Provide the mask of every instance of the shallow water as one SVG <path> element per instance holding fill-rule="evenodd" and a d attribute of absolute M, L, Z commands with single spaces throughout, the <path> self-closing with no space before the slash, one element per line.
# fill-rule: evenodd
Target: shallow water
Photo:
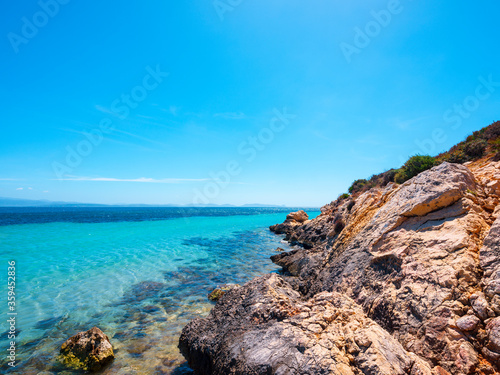
<path fill-rule="evenodd" d="M 65 370 L 57 359 L 58 350 L 65 339 L 79 331 L 98 326 L 109 336 L 115 348 L 115 361 L 101 373 L 108 374 L 186 374 L 191 373 L 177 349 L 178 338 L 182 327 L 194 318 L 207 315 L 213 305 L 207 298 L 207 294 L 219 285 L 227 283 L 244 283 L 253 277 L 279 270 L 269 259 L 278 246 L 287 249 L 281 238 L 269 232 L 268 226 L 283 221 L 289 209 L 200 209 L 180 212 L 175 209 L 125 209 L 121 210 L 89 209 L 22 209 L 14 210 L 0 209 L 0 239 L 1 285 L 7 285 L 7 261 L 16 260 L 17 336 L 17 367 L 10 371 L 4 356 L 0 359 L 1 373 L 37 374 L 44 371 L 56 374 L 73 374 L 78 372 Z M 0 347 L 4 354 L 8 347 L 6 318 L 0 327 Z M 1 311 L 7 311 L 6 297 L 4 304 Z"/>

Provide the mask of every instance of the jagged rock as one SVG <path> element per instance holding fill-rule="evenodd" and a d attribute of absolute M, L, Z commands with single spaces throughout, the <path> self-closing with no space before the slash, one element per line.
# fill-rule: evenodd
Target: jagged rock
<path fill-rule="evenodd" d="M 481 322 L 480 319 L 473 315 L 466 315 L 466 316 L 459 318 L 456 322 L 457 327 L 463 332 L 467 332 L 476 330 L 480 322 Z"/>
<path fill-rule="evenodd" d="M 308 221 L 308 215 L 305 211 L 302 210 L 288 214 L 284 223 L 270 226 L 269 229 L 277 234 L 287 234 L 293 232 L 295 228 L 302 225 Z"/>
<path fill-rule="evenodd" d="M 80 332 L 68 339 L 61 347 L 61 352 L 63 363 L 69 367 L 94 372 L 99 370 L 106 365 L 111 362 L 114 358 L 113 348 L 107 336 L 97 327 L 95 327 L 85 332 Z"/>
<path fill-rule="evenodd" d="M 470 298 L 471 305 L 473 309 L 473 310 L 477 315 L 477 316 L 483 320 L 485 320 L 489 318 L 487 317 L 494 316 L 494 314 L 489 305 L 484 295 L 485 294 L 481 292 L 477 292 L 473 294 L 472 294 Z"/>
<path fill-rule="evenodd" d="M 488 342 L 487 347 L 491 350 L 500 353 L 500 317 L 499 317 L 492 319 L 487 325 L 486 329 L 488 337 Z"/>
<path fill-rule="evenodd" d="M 500 316 L 500 218 L 497 218 L 484 242 L 483 246 L 480 251 L 480 261 L 484 274 L 484 282 L 485 286 L 484 291 L 487 298 L 491 301 L 491 305 L 496 314 Z"/>
<path fill-rule="evenodd" d="M 500 313 L 500 195 L 490 182 L 499 180 L 500 165 L 475 162 L 466 166 L 444 163 L 421 174 L 401 185 L 390 184 L 383 188 L 375 188 L 356 197 L 355 205 L 349 200 L 338 200 L 323 207 L 319 216 L 311 221 L 278 224 L 274 229 L 293 244 L 301 244 L 302 248 L 272 256 L 272 260 L 286 271 L 283 277 L 274 276 L 255 280 L 236 291 L 229 292 L 216 306 L 208 319 L 195 321 L 185 328 L 181 341 L 182 352 L 200 374 L 268 374 L 400 374 L 492 374 L 499 364 L 497 317 Z M 336 330 L 340 321 L 343 325 L 342 335 Z M 344 320 L 342 311 L 351 311 Z"/>
<path fill-rule="evenodd" d="M 288 214 L 286 218 L 286 221 L 295 221 L 301 223 L 303 223 L 309 219 L 309 218 L 308 214 L 304 211 L 303 210 L 299 210 L 299 211 Z"/>
<path fill-rule="evenodd" d="M 195 320 L 184 328 L 180 341 L 180 349 L 198 375 L 213 374 L 310 374 L 384 374 L 401 375 L 410 373 L 432 375 L 430 366 L 413 354 L 406 351 L 397 340 L 366 316 L 358 305 L 348 298 L 338 293 L 320 293 L 307 302 L 300 301 L 300 295 L 280 277 L 275 274 L 256 279 L 242 287 L 227 293 L 225 297 L 212 311 L 208 318 Z"/>

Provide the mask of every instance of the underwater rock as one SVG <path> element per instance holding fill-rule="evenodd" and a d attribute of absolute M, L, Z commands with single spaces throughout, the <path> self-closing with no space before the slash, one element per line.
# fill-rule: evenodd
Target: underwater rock
<path fill-rule="evenodd" d="M 228 284 L 224 285 L 219 288 L 214 289 L 208 296 L 208 299 L 212 301 L 216 302 L 225 294 L 229 291 L 235 288 L 240 287 L 240 285 L 236 284 Z"/>
<path fill-rule="evenodd" d="M 80 332 L 70 338 L 62 345 L 60 350 L 64 364 L 69 367 L 94 372 L 99 370 L 103 367 L 111 362 L 114 358 L 113 348 L 107 336 L 97 327 L 95 327 L 85 332 Z"/>

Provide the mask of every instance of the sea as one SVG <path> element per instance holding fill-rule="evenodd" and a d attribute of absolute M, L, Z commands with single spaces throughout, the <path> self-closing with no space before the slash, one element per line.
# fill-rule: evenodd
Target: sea
<path fill-rule="evenodd" d="M 83 372 L 67 369 L 60 361 L 59 350 L 64 341 L 78 332 L 97 326 L 111 339 L 116 359 L 100 373 L 125 375 L 142 374 L 166 374 L 179 375 L 192 373 L 177 347 L 182 328 L 193 319 L 207 316 L 214 304 L 206 297 L 214 288 L 226 284 L 243 284 L 252 278 L 280 270 L 269 259 L 279 248 L 291 250 L 283 238 L 270 232 L 268 226 L 283 222 L 292 208 L 199 208 L 42 207 L 38 208 L 0 208 L 0 295 L 0 314 L 0 373 L 29 375 L 78 374 Z M 15 368 L 8 356 L 12 340 L 15 344 Z M 318 209 L 306 210 L 311 218 L 319 214 Z"/>

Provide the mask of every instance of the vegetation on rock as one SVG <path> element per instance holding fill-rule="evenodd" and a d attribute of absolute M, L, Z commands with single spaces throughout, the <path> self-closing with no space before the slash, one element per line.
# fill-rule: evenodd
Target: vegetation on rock
<path fill-rule="evenodd" d="M 373 175 L 369 180 L 361 179 L 354 181 L 348 191 L 353 195 L 358 195 L 375 187 L 383 187 L 392 182 L 402 184 L 420 173 L 444 162 L 462 164 L 468 162 L 474 161 L 483 157 L 491 154 L 494 160 L 500 160 L 500 120 L 490 125 L 475 132 L 464 141 L 452 147 L 449 151 L 442 153 L 435 157 L 427 155 L 418 155 L 412 156 L 400 169 L 393 169 L 377 175 Z"/>

